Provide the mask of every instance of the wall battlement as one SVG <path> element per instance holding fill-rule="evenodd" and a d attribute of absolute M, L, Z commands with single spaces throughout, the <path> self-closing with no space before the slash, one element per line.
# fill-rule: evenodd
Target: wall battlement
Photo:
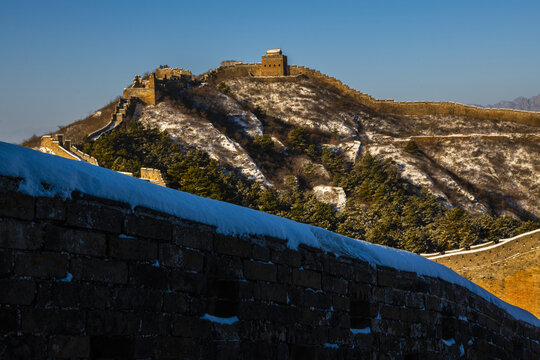
<path fill-rule="evenodd" d="M 128 204 L 75 193 L 68 199 L 33 197 L 17 192 L 20 179 L 0 176 L 0 267 L 1 355 L 6 358 L 190 358 L 211 359 L 219 356 L 227 358 L 301 359 L 370 358 L 377 356 L 400 359 L 429 359 L 538 358 L 540 354 L 540 328 L 514 319 L 502 309 L 466 289 L 435 278 L 382 266 L 375 267 L 357 258 L 339 257 L 305 245 L 292 251 L 283 240 L 265 236 L 238 237 L 220 234 L 214 227 Z"/>

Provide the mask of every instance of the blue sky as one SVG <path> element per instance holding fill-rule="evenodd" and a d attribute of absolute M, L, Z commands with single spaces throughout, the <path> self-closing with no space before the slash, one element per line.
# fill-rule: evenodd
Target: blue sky
<path fill-rule="evenodd" d="M 0 141 L 17 142 L 34 134 L 41 134 L 84 117 L 116 96 L 130 83 L 134 75 L 149 71 L 161 64 L 186 68 L 197 74 L 218 66 L 221 60 L 230 59 L 257 62 L 267 47 L 281 47 L 288 56 L 289 63 L 316 68 L 373 97 L 410 101 L 433 100 L 488 104 L 521 96 L 529 97 L 540 94 L 540 1 L 534 1 L 316 1 L 139 1 L 5 1 L 0 2 Z"/>

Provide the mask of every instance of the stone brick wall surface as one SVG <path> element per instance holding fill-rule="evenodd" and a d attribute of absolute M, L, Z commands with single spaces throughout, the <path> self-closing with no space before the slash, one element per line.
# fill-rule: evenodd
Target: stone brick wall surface
<path fill-rule="evenodd" d="M 315 248 L 301 247 L 297 250 L 288 249 L 284 240 L 259 236 L 242 238 L 218 234 L 214 228 L 143 208 L 132 209 L 129 205 L 76 193 L 69 200 L 31 197 L 17 192 L 18 180 L 0 176 L 0 359 L 90 359 L 382 359 L 496 359 L 538 359 L 540 355 L 540 329 L 513 319 L 504 311 L 465 289 L 436 279 L 383 267 L 375 268 L 363 261 L 326 254 Z"/>
<path fill-rule="evenodd" d="M 452 269 L 464 277 L 483 287 L 505 301 L 525 309 L 536 316 L 540 316 L 540 232 L 535 232 L 500 244 L 496 246 L 488 246 L 482 248 L 434 257 L 431 259 Z"/>

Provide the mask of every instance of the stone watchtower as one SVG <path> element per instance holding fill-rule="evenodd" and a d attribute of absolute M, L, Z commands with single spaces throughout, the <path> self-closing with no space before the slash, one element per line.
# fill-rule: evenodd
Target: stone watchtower
<path fill-rule="evenodd" d="M 281 49 L 268 49 L 265 55 L 262 56 L 262 60 L 261 64 L 260 73 L 261 76 L 283 76 L 287 75 L 287 56 L 283 55 Z"/>

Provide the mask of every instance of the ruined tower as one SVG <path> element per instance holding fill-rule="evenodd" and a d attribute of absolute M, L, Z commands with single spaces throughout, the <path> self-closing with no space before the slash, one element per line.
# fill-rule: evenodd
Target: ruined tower
<path fill-rule="evenodd" d="M 283 76 L 287 75 L 287 56 L 283 55 L 281 49 L 277 48 L 278 49 L 268 49 L 265 56 L 264 54 L 262 57 L 260 72 L 260 76 Z"/>

